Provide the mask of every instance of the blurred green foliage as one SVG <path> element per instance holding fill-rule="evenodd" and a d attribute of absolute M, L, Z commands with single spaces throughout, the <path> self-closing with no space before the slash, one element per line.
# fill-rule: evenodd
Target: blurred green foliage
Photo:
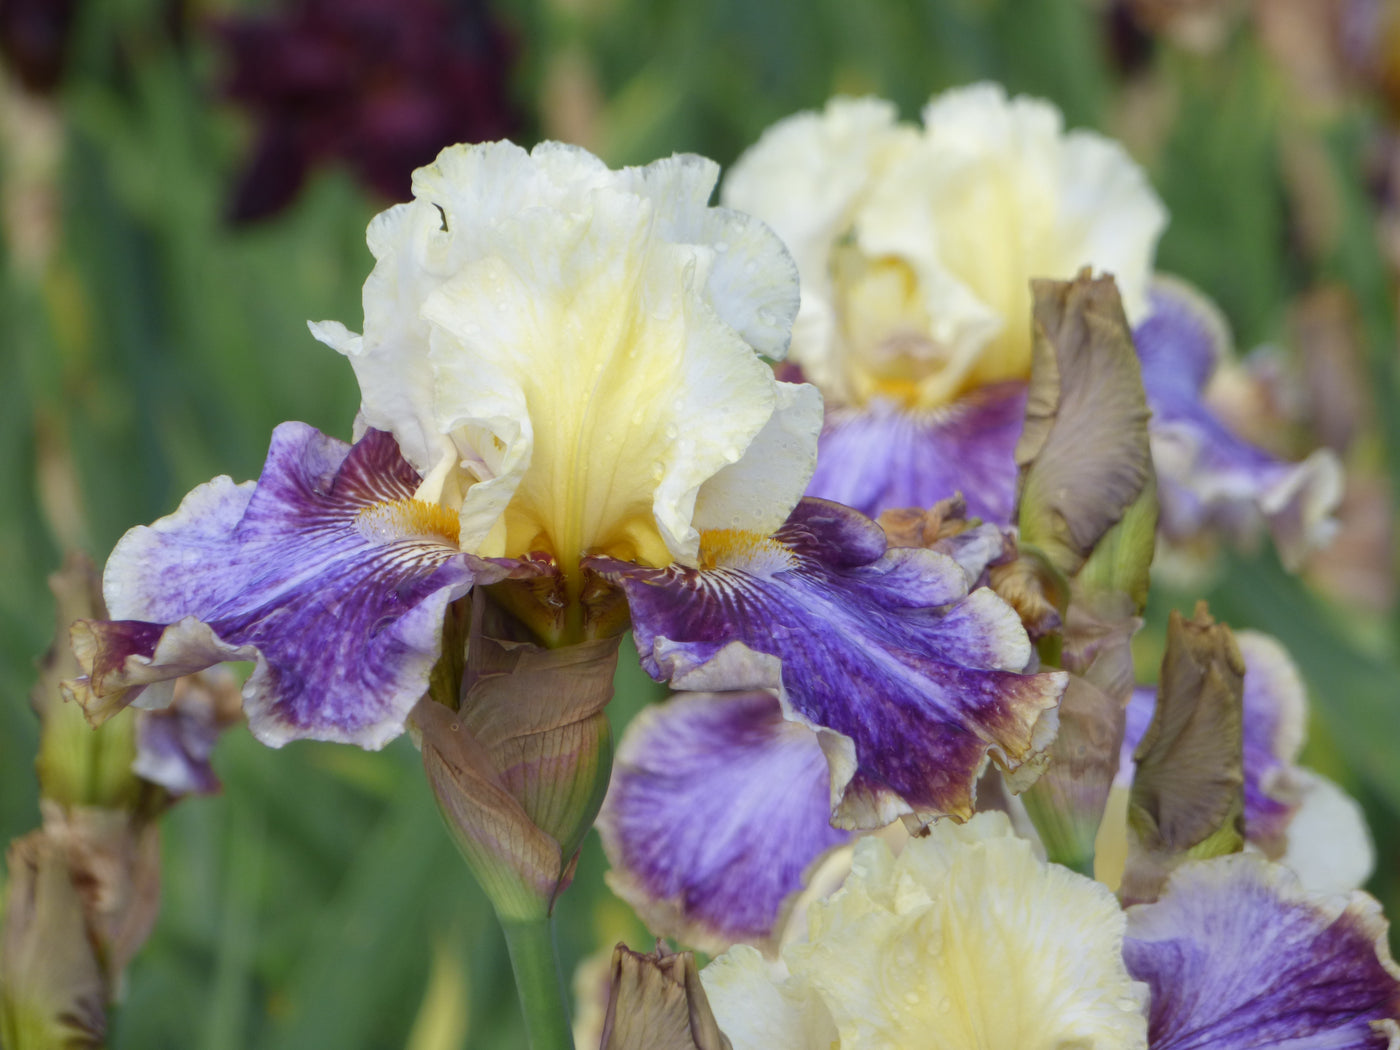
<path fill-rule="evenodd" d="M 342 170 L 321 171 L 288 212 L 256 228 L 230 229 L 220 216 L 251 137 L 246 119 L 217 100 L 219 57 L 205 26 L 212 8 L 147 0 L 82 3 L 67 78 L 54 103 L 62 122 L 54 243 L 38 269 L 6 242 L 0 314 L 0 840 L 36 824 L 35 723 L 25 701 L 52 620 L 45 579 L 70 543 L 103 557 L 126 528 L 169 513 L 188 489 L 216 474 L 255 478 L 274 425 L 295 418 L 348 438 L 357 398 L 350 368 L 306 333 L 305 319 L 335 318 L 359 327 L 359 288 L 371 265 L 362 230 L 377 208 Z M 164 826 L 164 901 L 156 933 L 131 970 L 112 1045 L 123 1048 L 388 1047 L 437 1045 L 417 1018 L 432 965 L 463 975 L 469 1046 L 523 1045 L 504 947 L 486 904 L 453 852 L 406 740 L 377 755 L 309 743 L 274 752 L 232 733 L 216 755 L 225 794 L 179 805 Z M 594 148 L 615 165 L 691 150 L 729 163 L 772 121 L 840 92 L 885 94 L 911 118 L 934 91 L 983 77 L 1057 101 L 1070 124 L 1122 130 L 1124 90 L 1096 6 L 1082 0 L 918 0 L 774 2 L 759 0 L 505 0 L 497 5 L 521 48 L 515 90 L 533 137 L 559 124 L 560 91 L 583 109 Z M 1395 380 L 1394 276 L 1379 254 L 1361 156 L 1376 119 L 1361 105 L 1323 116 L 1301 115 L 1278 68 L 1244 25 L 1215 54 L 1195 55 L 1159 44 L 1151 73 L 1168 85 L 1175 111 L 1145 160 L 1172 214 L 1159 264 L 1199 283 L 1227 310 L 1242 347 L 1282 337 L 1294 297 L 1322 280 L 1341 280 L 1353 291 L 1363 324 L 1380 429 L 1366 440 L 1372 465 L 1400 472 L 1400 395 Z M 1310 759 L 1365 799 L 1382 855 L 1372 889 L 1400 917 L 1399 620 L 1347 610 L 1320 597 L 1264 553 L 1228 556 L 1207 591 L 1219 619 L 1276 633 L 1300 661 L 1319 712 Z M 567 968 L 623 934 L 641 944 L 642 931 L 605 889 L 597 840 L 591 838 L 561 916 L 561 948 Z M 1321 251 L 1300 252 L 1281 160 L 1284 144 L 1302 134 L 1321 144 L 1339 232 Z M 1147 653 L 1170 607 L 1189 610 L 1196 593 L 1159 588 L 1152 597 Z M 620 685 L 616 725 L 655 691 L 632 664 Z"/>

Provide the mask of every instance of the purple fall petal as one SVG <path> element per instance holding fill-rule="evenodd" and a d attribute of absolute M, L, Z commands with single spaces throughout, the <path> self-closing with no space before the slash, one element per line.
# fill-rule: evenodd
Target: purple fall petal
<path fill-rule="evenodd" d="M 1341 468 L 1332 454 L 1322 449 L 1298 464 L 1283 461 L 1237 437 L 1203 400 L 1204 391 L 1229 340 L 1222 318 L 1202 296 L 1180 282 L 1158 279 L 1151 293 L 1153 312 L 1134 332 L 1152 419 L 1151 428 L 1153 455 L 1158 474 L 1162 532 L 1172 539 L 1186 539 L 1208 527 L 1220 528 L 1238 537 L 1247 536 L 1259 518 L 1267 521 L 1285 565 L 1296 566 L 1307 553 L 1329 541 L 1335 526 L 1331 516 L 1342 496 Z"/>
<path fill-rule="evenodd" d="M 803 887 L 805 871 L 823 854 L 851 836 L 830 826 L 829 771 L 822 748 L 810 728 L 784 718 L 778 699 L 770 693 L 682 694 L 643 711 L 628 727 L 617 755 L 611 786 L 597 826 L 612 867 L 608 884 L 635 908 L 652 931 L 713 953 L 739 942 L 762 944 L 775 938 L 785 902 Z"/>
<path fill-rule="evenodd" d="M 242 719 L 238 681 L 227 667 L 212 667 L 198 674 L 180 679 L 175 685 L 173 703 L 164 709 L 140 711 L 137 716 L 137 753 L 132 769 L 142 779 L 160 785 L 173 797 L 189 794 L 209 794 L 218 792 L 221 786 L 209 761 L 221 733 Z"/>
<path fill-rule="evenodd" d="M 889 509 L 930 506 L 959 492 L 964 494 L 969 516 L 1000 524 L 1010 523 L 1014 505 L 1016 472 L 1013 454 L 1022 427 L 1026 392 L 1024 383 L 1002 383 L 980 390 L 940 409 L 912 410 L 878 399 L 863 407 L 829 408 L 819 445 L 818 464 L 806 494 L 843 503 L 873 517 Z"/>
<path fill-rule="evenodd" d="M 1290 871 L 1252 854 L 1237 854 L 1185 865 L 1174 874 L 1160 901 L 1130 908 L 1123 957 L 1132 976 L 1151 985 L 1149 1040 L 1152 1050 L 1251 1050 L 1268 1047 L 1296 1050 L 1383 1050 L 1400 1038 L 1400 976 L 1386 946 L 1386 925 L 1374 900 L 1359 892 L 1342 899 L 1307 897 Z"/>
<path fill-rule="evenodd" d="M 300 738 L 345 741 L 376 749 L 403 731 L 403 720 L 423 692 L 438 654 L 445 607 L 476 583 L 501 578 L 510 570 L 459 552 L 455 542 L 455 518 L 411 499 L 419 480 L 388 434 L 370 430 L 353 448 L 300 423 L 286 423 L 276 429 L 263 473 L 255 487 L 218 478 L 190 493 L 174 515 L 128 533 L 112 553 L 103 581 L 112 622 L 79 621 L 74 638 L 96 698 L 129 690 L 127 701 L 144 687 L 232 658 L 258 661 L 243 691 L 251 732 L 272 747 Z"/>
<path fill-rule="evenodd" d="M 876 827 L 910 811 L 921 819 L 971 815 L 975 782 L 989 756 L 1011 771 L 1031 764 L 1054 735 L 1054 710 L 1066 686 L 1063 673 L 1021 674 L 1033 653 L 1016 614 L 988 589 L 968 593 L 964 573 L 952 559 L 927 549 L 886 547 L 881 528 L 847 506 L 806 498 L 772 538 L 734 531 L 702 535 L 702 568 L 648 569 L 609 559 L 592 559 L 592 567 L 620 582 L 627 594 L 638 648 L 648 672 L 681 688 L 779 690 L 787 715 L 815 727 L 832 764 L 833 821 L 843 827 Z"/>

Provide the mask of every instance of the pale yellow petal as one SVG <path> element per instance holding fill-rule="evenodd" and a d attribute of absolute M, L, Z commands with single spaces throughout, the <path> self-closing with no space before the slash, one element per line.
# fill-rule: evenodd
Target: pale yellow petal
<path fill-rule="evenodd" d="M 823 423 L 823 403 L 820 393 L 810 384 L 776 384 L 776 406 L 771 418 L 751 443 L 740 460 L 720 470 L 702 485 L 696 503 L 693 524 L 698 530 L 736 528 L 767 535 L 778 528 L 786 517 L 785 507 L 794 506 L 805 490 L 816 464 L 816 441 Z M 755 500 L 754 493 L 764 493 L 764 501 Z"/>
<path fill-rule="evenodd" d="M 838 239 L 848 231 L 856 208 L 879 173 L 915 140 L 913 129 L 899 125 L 894 105 L 875 98 L 836 98 L 831 100 L 822 112 L 803 112 L 775 123 L 731 168 L 724 181 L 722 200 L 729 207 L 751 213 L 772 227 L 791 251 L 802 277 L 801 306 L 793 330 L 792 357 L 815 383 L 845 398 L 845 376 L 828 262 Z"/>
<path fill-rule="evenodd" d="M 1022 97 L 1008 99 L 1000 86 L 981 84 L 940 95 L 924 111 L 924 138 L 876 186 L 855 219 L 861 250 L 871 257 L 892 256 L 903 260 L 917 277 L 931 325 L 931 341 L 944 355 L 943 367 L 926 375 L 920 391 L 920 403 L 939 403 L 968 388 L 1029 375 L 1031 278 L 1069 279 L 1085 266 L 1115 275 L 1130 321 L 1142 317 L 1152 256 L 1166 214 L 1141 171 L 1118 145 L 1091 132 L 1064 133 L 1059 112 L 1046 102 Z"/>
<path fill-rule="evenodd" d="M 661 565 L 697 554 L 698 534 L 691 520 L 703 485 L 742 460 L 746 466 L 714 484 L 713 505 L 776 525 L 787 516 L 811 470 L 817 433 L 808 425 L 813 395 L 783 395 L 759 353 L 781 356 L 798 303 L 795 266 L 772 231 L 750 217 L 707 205 L 719 169 L 703 157 L 677 156 L 647 167 L 614 172 L 581 148 L 546 142 L 529 153 L 507 142 L 450 148 L 414 176 L 415 201 L 379 215 L 368 236 L 378 264 L 365 287 L 365 335 L 326 322 L 312 331 L 351 359 L 361 382 L 364 423 L 391 431 L 424 479 L 421 495 L 459 508 L 463 548 L 488 555 L 552 554 L 568 575 L 587 552 Z M 766 482 L 771 476 L 797 480 L 740 491 L 739 481 Z"/>
<path fill-rule="evenodd" d="M 702 984 L 720 1028 L 736 1050 L 832 1050 L 842 1045 L 826 1005 L 815 991 L 801 981 L 785 975 L 781 966 L 769 964 L 755 948 L 739 944 L 710 963 L 701 973 Z"/>
<path fill-rule="evenodd" d="M 969 1050 L 973 1048 L 1126 1048 L 1146 1046 L 1145 987 L 1129 978 L 1120 956 L 1125 919 L 1114 897 L 1103 887 L 1062 867 L 1038 861 L 1029 843 L 1015 836 L 1005 816 L 988 812 L 961 826 L 943 821 L 926 838 L 912 840 L 897 859 L 876 839 L 859 843 L 852 876 L 830 902 L 813 910 L 809 941 L 784 953 L 791 972 L 818 990 L 834 1017 L 844 1046 L 917 1046 L 931 1050 Z"/>
<path fill-rule="evenodd" d="M 1047 102 L 1021 97 L 1009 99 L 999 85 L 978 84 L 939 95 L 924 110 L 924 129 L 894 123 L 892 108 L 875 100 L 834 100 L 822 114 L 803 113 L 772 126 L 726 179 L 725 201 L 772 224 L 793 250 L 802 279 L 802 303 L 793 332 L 792 355 L 812 380 L 837 402 L 888 400 L 919 407 L 937 406 L 981 385 L 1029 376 L 1031 278 L 1067 279 L 1087 265 L 1116 277 L 1130 320 L 1141 319 L 1156 241 L 1166 214 L 1142 172 L 1119 145 L 1089 131 L 1065 132 L 1059 112 Z"/>
<path fill-rule="evenodd" d="M 1104 887 L 1062 867 L 1037 859 L 1029 842 L 1016 835 L 1004 813 L 981 813 L 962 825 L 938 821 L 925 837 L 909 839 L 897 857 L 880 838 L 860 839 L 847 881 L 829 900 L 811 905 L 807 940 L 785 944 L 776 969 L 765 965 L 755 950 L 735 947 L 701 974 L 721 1027 L 738 1046 L 800 1047 L 804 1050 L 906 1047 L 922 1050 L 1145 1050 L 1147 987 L 1128 976 L 1121 954 L 1126 921 L 1118 902 Z M 837 1039 L 824 1032 L 795 1038 L 804 1010 L 832 1021 Z"/>

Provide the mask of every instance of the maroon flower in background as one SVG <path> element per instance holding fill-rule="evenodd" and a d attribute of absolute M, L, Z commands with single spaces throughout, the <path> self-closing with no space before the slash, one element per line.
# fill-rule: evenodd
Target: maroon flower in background
<path fill-rule="evenodd" d="M 62 79 L 74 20 L 77 10 L 77 0 L 0 0 L 0 58 L 29 92 L 36 94 L 48 94 L 55 90 Z"/>
<path fill-rule="evenodd" d="M 408 196 L 410 173 L 451 143 L 497 139 L 511 134 L 519 125 L 518 114 L 510 102 L 507 83 L 514 52 L 513 42 L 480 0 L 298 0 L 284 15 L 221 20 L 215 27 L 231 58 L 225 94 L 253 112 L 261 126 L 258 141 L 229 205 L 232 222 L 249 222 L 269 216 L 292 201 L 313 164 L 335 159 L 348 163 L 367 186 L 390 200 Z"/>

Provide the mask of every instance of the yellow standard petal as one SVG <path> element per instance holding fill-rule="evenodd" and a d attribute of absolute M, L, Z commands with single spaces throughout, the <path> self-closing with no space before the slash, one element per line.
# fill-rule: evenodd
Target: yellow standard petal
<path fill-rule="evenodd" d="M 365 289 L 366 332 L 361 337 L 329 324 L 316 333 L 351 358 L 361 383 L 364 422 L 392 431 L 425 480 L 418 496 L 459 512 L 463 548 L 488 555 L 550 554 L 570 577 L 584 554 L 602 554 L 658 566 L 698 557 L 698 523 L 772 529 L 784 520 L 814 468 L 820 397 L 777 383 L 759 355 L 782 356 L 797 307 L 796 268 L 771 230 L 746 215 L 707 206 L 718 168 L 705 159 L 686 155 L 615 173 L 582 149 L 547 142 L 529 153 L 508 143 L 450 148 L 414 176 L 415 201 L 375 219 L 370 240 L 378 262 Z"/>
<path fill-rule="evenodd" d="M 1062 1050 L 1129 1050 L 1146 1047 L 1146 986 L 1131 979 L 1120 958 L 1126 919 L 1107 889 L 1062 867 L 1041 862 L 1001 813 L 984 813 L 961 825 L 939 821 L 925 838 L 912 840 L 898 858 L 877 838 L 858 842 L 852 873 L 841 890 L 811 911 L 808 941 L 784 948 L 781 969 L 769 972 L 769 988 L 760 988 L 754 960 L 719 958 L 715 980 L 704 974 L 717 1019 L 738 1050 L 763 1045 L 733 1034 L 773 1030 L 770 1014 L 815 995 L 838 1033 L 840 1042 L 802 1042 L 804 1048 L 918 1047 L 922 1050 Z M 752 991 L 730 987 L 729 972 L 740 966 Z"/>

